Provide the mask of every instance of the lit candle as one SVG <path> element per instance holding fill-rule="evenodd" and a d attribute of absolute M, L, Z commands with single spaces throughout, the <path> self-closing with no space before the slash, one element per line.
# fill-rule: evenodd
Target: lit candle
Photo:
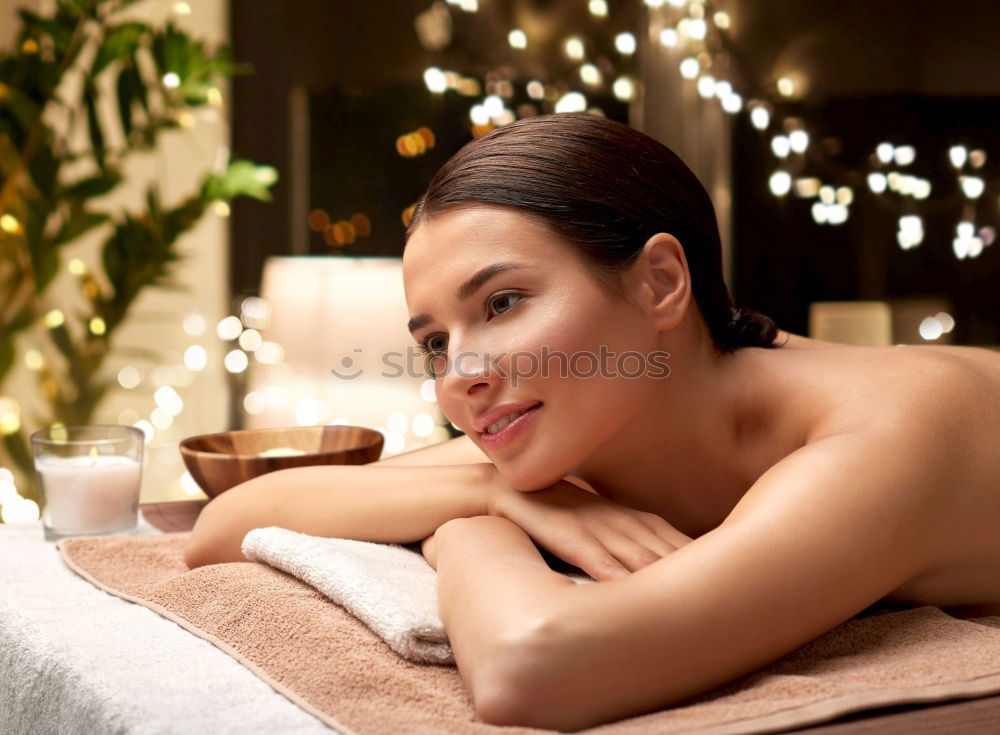
<path fill-rule="evenodd" d="M 100 456 L 94 446 L 89 456 L 67 457 L 47 457 L 36 460 L 36 465 L 45 497 L 43 519 L 47 526 L 61 533 L 108 533 L 127 529 L 136 526 L 140 489 L 141 467 L 139 462 L 123 456 Z"/>

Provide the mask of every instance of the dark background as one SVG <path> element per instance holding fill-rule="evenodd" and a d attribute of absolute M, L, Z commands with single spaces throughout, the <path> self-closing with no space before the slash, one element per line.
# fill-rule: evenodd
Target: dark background
<path fill-rule="evenodd" d="M 234 81 L 234 153 L 277 166 L 281 174 L 271 205 L 241 199 L 233 204 L 231 286 L 234 294 L 256 293 L 265 257 L 293 252 L 294 232 L 307 224 L 292 220 L 290 187 L 292 166 L 291 89 L 300 88 L 309 100 L 309 208 L 322 207 L 336 220 L 364 211 L 374 221 L 372 234 L 337 252 L 391 256 L 402 251 L 401 211 L 416 200 L 435 170 L 469 138 L 467 110 L 473 98 L 429 95 L 422 81 L 423 70 L 432 65 L 480 77 L 511 61 L 505 33 L 514 26 L 533 29 L 533 36 L 549 34 L 551 49 L 574 29 L 608 41 L 620 30 L 639 30 L 645 11 L 641 1 L 610 2 L 611 16 L 601 24 L 592 19 L 578 0 L 482 0 L 474 18 L 454 9 L 454 42 L 442 52 L 430 52 L 419 45 L 413 18 L 430 6 L 430 1 L 398 0 L 391 3 L 300 0 L 292 3 L 232 2 L 232 38 L 236 58 L 254 65 L 255 74 Z M 832 137 L 844 151 L 826 164 L 858 166 L 882 140 L 915 146 L 918 160 L 907 170 L 932 179 L 934 198 L 956 185 L 944 158 L 950 145 L 964 141 L 989 152 L 985 177 L 995 181 L 1000 154 L 996 120 L 1000 120 L 1000 60 L 995 50 L 1000 31 L 1000 14 L 994 0 L 968 0 L 960 4 L 923 0 L 721 0 L 708 7 L 727 10 L 733 19 L 730 52 L 740 73 L 736 88 L 765 90 L 790 69 L 796 71 L 802 95 L 788 108 L 808 121 L 814 142 Z M 775 164 L 768 142 L 741 114 L 733 128 L 733 293 L 738 302 L 772 315 L 784 329 L 805 334 L 810 301 L 841 299 L 890 299 L 898 296 L 943 295 L 955 304 L 955 343 L 1000 343 L 997 289 L 1000 246 L 987 247 L 979 258 L 959 262 L 952 253 L 951 243 L 962 206 L 958 194 L 925 218 L 925 243 L 905 252 L 895 242 L 899 211 L 872 202 L 863 179 L 857 182 L 849 221 L 843 226 L 817 226 L 810 215 L 811 200 L 775 199 L 766 185 Z M 439 137 L 437 148 L 407 160 L 395 153 L 395 138 L 422 125 L 431 126 Z M 540 54 L 521 61 L 520 83 L 568 64 L 560 54 Z M 977 225 L 997 224 L 996 186 L 980 203 Z M 320 236 L 310 232 L 307 253 L 330 253 Z M 623 108 L 609 111 L 609 116 L 625 120 Z"/>
<path fill-rule="evenodd" d="M 805 119 L 818 144 L 843 150 L 822 165 L 810 159 L 802 176 L 815 175 L 826 181 L 843 170 L 865 170 L 868 157 L 881 141 L 913 145 L 918 153 L 913 165 L 885 167 L 927 178 L 933 183 L 931 198 L 919 203 L 925 235 L 922 245 L 903 251 L 897 243 L 898 217 L 909 212 L 907 201 L 917 205 L 913 199 L 889 194 L 871 197 L 864 174 L 851 181 L 855 194 L 847 223 L 837 226 L 816 224 L 811 215 L 812 199 L 800 199 L 791 194 L 779 199 L 769 192 L 768 177 L 776 166 L 769 139 L 742 117 L 734 128 L 733 187 L 734 299 L 774 317 L 783 328 L 806 335 L 810 301 L 873 300 L 940 296 L 952 301 L 955 324 L 954 343 L 1000 344 L 1000 301 L 997 297 L 1000 245 L 987 246 L 978 258 L 958 260 L 953 253 L 952 241 L 966 202 L 946 156 L 950 146 L 970 140 L 996 151 L 1000 99 L 931 98 L 905 95 L 835 100 L 814 106 L 787 106 L 788 111 Z M 997 226 L 996 195 L 982 195 L 977 208 L 976 224 Z M 975 172 L 989 180 L 997 180 L 997 161 L 988 159 L 984 168 Z"/>

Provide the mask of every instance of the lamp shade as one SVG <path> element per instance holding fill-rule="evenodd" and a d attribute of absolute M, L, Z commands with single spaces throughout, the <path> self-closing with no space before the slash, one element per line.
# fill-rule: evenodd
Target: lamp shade
<path fill-rule="evenodd" d="M 246 425 L 250 428 L 276 426 L 345 423 L 378 429 L 386 436 L 384 455 L 417 448 L 450 437 L 433 394 L 433 383 L 406 327 L 408 316 L 403 289 L 401 259 L 389 257 L 292 257 L 269 257 L 263 273 L 261 295 L 270 304 L 271 315 L 264 339 L 280 344 L 284 359 L 272 365 L 255 360 L 250 370 Z"/>

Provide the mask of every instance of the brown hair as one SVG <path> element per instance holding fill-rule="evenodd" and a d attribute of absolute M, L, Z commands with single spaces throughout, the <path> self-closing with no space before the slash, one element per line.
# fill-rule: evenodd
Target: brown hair
<path fill-rule="evenodd" d="M 682 244 L 691 272 L 693 296 L 717 349 L 724 353 L 746 346 L 771 346 L 778 330 L 774 321 L 761 314 L 735 306 L 722 276 L 720 236 L 713 206 L 708 193 L 688 167 L 665 145 L 626 125 L 590 113 L 559 113 L 525 118 L 504 125 L 465 145 L 440 168 L 415 207 L 406 235 L 407 240 L 420 222 L 440 213 L 482 205 L 511 208 L 540 220 L 576 248 L 601 282 L 621 292 L 618 274 L 632 266 L 646 241 L 659 231 L 671 234 Z"/>

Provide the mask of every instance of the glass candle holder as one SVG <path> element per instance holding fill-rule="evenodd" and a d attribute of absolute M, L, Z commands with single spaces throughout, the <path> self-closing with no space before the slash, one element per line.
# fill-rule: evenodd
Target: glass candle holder
<path fill-rule="evenodd" d="M 36 432 L 31 437 L 41 514 L 45 538 L 52 541 L 69 536 L 122 533 L 134 532 L 137 526 L 144 434 L 139 428 L 117 425 L 62 427 L 58 426 Z"/>

